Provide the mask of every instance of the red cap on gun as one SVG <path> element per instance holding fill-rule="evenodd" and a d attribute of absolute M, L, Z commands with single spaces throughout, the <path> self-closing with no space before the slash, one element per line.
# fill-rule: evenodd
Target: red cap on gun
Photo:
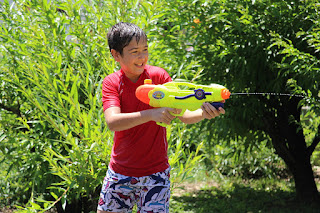
<path fill-rule="evenodd" d="M 155 85 L 152 84 L 152 80 L 150 79 L 145 79 L 144 81 L 144 85 L 139 86 L 136 90 L 136 97 L 141 101 L 144 103 L 149 104 L 150 100 L 150 98 L 148 96 L 149 91 L 153 90 L 155 86 Z"/>
<path fill-rule="evenodd" d="M 225 99 L 229 99 L 229 98 L 231 94 L 228 89 L 222 89 L 221 92 L 221 96 L 225 101 Z"/>

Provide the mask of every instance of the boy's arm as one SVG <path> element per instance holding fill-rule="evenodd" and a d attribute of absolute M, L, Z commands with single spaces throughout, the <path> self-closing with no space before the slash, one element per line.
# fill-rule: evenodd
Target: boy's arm
<path fill-rule="evenodd" d="M 110 107 L 104 111 L 105 119 L 107 123 L 108 127 L 111 131 L 119 131 L 126 130 L 144 123 L 151 121 L 160 122 L 165 123 L 169 125 L 171 121 L 171 120 L 175 118 L 175 116 L 171 115 L 170 112 L 177 114 L 178 110 L 166 107 L 150 109 L 142 111 L 129 113 L 121 113 L 121 109 L 118 107 Z"/>
<path fill-rule="evenodd" d="M 225 110 L 224 109 L 220 107 L 218 110 L 209 103 L 203 103 L 203 104 L 200 109 L 193 111 L 186 110 L 182 117 L 178 117 L 183 123 L 190 124 L 196 123 L 201 121 L 204 119 L 211 119 L 216 117 L 220 115 L 221 114 L 225 114 Z"/>

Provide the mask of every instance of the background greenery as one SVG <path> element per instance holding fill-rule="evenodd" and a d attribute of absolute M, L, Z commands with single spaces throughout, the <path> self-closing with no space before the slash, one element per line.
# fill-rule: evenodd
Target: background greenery
<path fill-rule="evenodd" d="M 0 95 L 0 169 L 0 203 L 4 206 L 19 206 L 22 211 L 42 211 L 53 209 L 59 212 L 89 212 L 95 210 L 101 184 L 109 159 L 113 135 L 105 125 L 101 104 L 101 84 L 104 77 L 119 68 L 109 53 L 106 37 L 109 27 L 120 21 L 133 22 L 145 30 L 149 40 L 149 64 L 165 68 L 174 79 L 182 79 L 201 84 L 219 83 L 236 92 L 282 92 L 308 96 L 298 103 L 306 109 L 301 111 L 299 123 L 307 145 L 316 145 L 310 160 L 313 166 L 320 166 L 320 149 L 315 142 L 319 137 L 319 46 L 319 4 L 315 1 L 207 1 L 203 0 L 167 1 L 120 0 L 102 1 L 58 1 L 36 0 L 27 1 L 1 2 L 0 61 L 1 90 Z M 226 104 L 227 114 L 216 119 L 186 126 L 176 120 L 168 130 L 170 163 L 172 167 L 173 188 L 183 181 L 188 183 L 189 178 L 206 177 L 221 183 L 221 188 L 208 188 L 196 195 L 200 201 L 215 203 L 220 199 L 233 198 L 236 193 L 241 197 L 252 193 L 258 195 L 262 190 L 271 192 L 258 197 L 262 206 L 266 203 L 275 201 L 269 197 L 277 196 L 282 199 L 279 209 L 285 208 L 287 199 L 293 199 L 294 185 L 292 176 L 283 160 L 275 153 L 270 135 L 260 127 L 264 125 L 263 116 L 280 113 L 276 106 L 286 106 L 286 102 L 279 97 L 233 96 Z M 173 211 L 187 211 L 202 212 L 217 208 L 231 213 L 236 209 L 246 211 L 268 211 L 258 207 L 251 209 L 238 200 L 233 199 L 214 207 L 193 206 L 187 195 L 179 198 L 173 197 Z M 248 187 L 240 184 L 247 184 L 250 179 L 260 179 L 256 186 Z M 238 203 L 234 209 L 226 210 L 230 203 Z"/>

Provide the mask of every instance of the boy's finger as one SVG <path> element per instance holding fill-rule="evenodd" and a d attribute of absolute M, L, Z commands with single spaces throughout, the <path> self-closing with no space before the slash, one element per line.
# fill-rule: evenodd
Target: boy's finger
<path fill-rule="evenodd" d="M 225 114 L 225 112 L 224 108 L 220 107 L 219 109 L 219 113 L 224 114 Z"/>
<path fill-rule="evenodd" d="M 169 108 L 168 106 L 167 110 L 170 112 L 174 113 L 176 109 L 174 108 Z"/>
<path fill-rule="evenodd" d="M 212 105 L 208 103 L 204 103 L 203 106 L 203 110 L 212 118 L 213 118 L 219 115 L 219 113 L 216 108 L 212 106 Z"/>
<path fill-rule="evenodd" d="M 170 119 L 170 121 L 176 117 L 170 113 L 174 113 L 174 109 L 172 108 L 166 108 L 165 112 L 167 112 L 165 114 L 168 119 Z"/>
<path fill-rule="evenodd" d="M 170 113 L 166 113 L 163 118 L 164 122 L 169 125 L 170 125 L 171 121 L 173 120 L 174 116 L 173 117 Z"/>
<path fill-rule="evenodd" d="M 175 109 L 175 114 L 180 114 L 182 111 L 182 109 Z"/>
<path fill-rule="evenodd" d="M 168 108 L 169 111 L 174 114 L 180 114 L 182 111 L 182 109 L 170 108 Z"/>

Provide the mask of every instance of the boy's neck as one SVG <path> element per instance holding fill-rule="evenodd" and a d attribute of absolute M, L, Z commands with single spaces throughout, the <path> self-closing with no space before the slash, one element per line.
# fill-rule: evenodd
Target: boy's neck
<path fill-rule="evenodd" d="M 124 74 L 131 82 L 136 83 L 139 79 L 141 75 L 137 76 L 128 76 L 128 74 L 127 74 L 124 72 L 123 71 Z"/>
<path fill-rule="evenodd" d="M 139 80 L 140 76 L 134 78 L 130 78 L 127 76 L 129 80 L 130 80 L 134 83 L 135 83 Z"/>

